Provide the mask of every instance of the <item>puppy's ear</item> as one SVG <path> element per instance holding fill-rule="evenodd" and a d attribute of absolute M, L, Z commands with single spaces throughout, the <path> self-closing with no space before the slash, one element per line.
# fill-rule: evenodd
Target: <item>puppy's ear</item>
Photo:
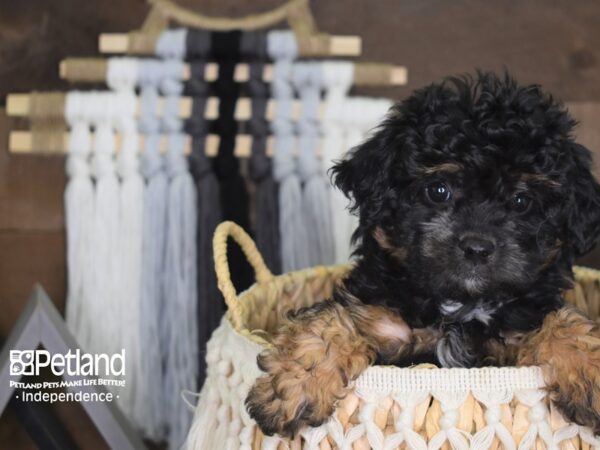
<path fill-rule="evenodd" d="M 377 132 L 362 144 L 350 150 L 343 160 L 339 161 L 331 170 L 333 182 L 348 198 L 351 202 L 350 208 L 353 213 L 358 211 L 361 218 L 368 217 L 374 218 L 380 212 L 385 203 L 386 197 L 390 192 L 390 175 L 392 171 L 394 149 L 388 148 L 386 141 L 387 133 L 384 124 Z"/>
<path fill-rule="evenodd" d="M 571 150 L 575 165 L 572 184 L 572 191 L 567 219 L 569 244 L 575 256 L 581 256 L 593 249 L 600 238 L 600 186 L 593 176 L 590 170 L 591 164 L 591 156 L 588 149 L 578 144 L 572 144 Z"/>

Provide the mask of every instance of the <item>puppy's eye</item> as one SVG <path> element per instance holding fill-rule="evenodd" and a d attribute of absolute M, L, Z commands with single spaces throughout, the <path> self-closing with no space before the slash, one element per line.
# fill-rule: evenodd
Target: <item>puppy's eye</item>
<path fill-rule="evenodd" d="M 443 203 L 448 201 L 452 198 L 452 193 L 449 187 L 445 183 L 438 181 L 428 184 L 426 190 L 427 197 L 434 203 Z"/>
<path fill-rule="evenodd" d="M 529 197 L 525 193 L 521 192 L 514 195 L 511 200 L 511 207 L 515 212 L 519 213 L 523 213 L 527 211 L 530 205 L 531 201 Z"/>

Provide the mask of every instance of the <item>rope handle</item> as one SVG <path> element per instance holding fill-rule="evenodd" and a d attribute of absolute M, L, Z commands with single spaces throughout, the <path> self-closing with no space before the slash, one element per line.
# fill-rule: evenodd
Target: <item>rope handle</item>
<path fill-rule="evenodd" d="M 239 330 L 243 325 L 242 313 L 238 299 L 236 290 L 232 282 L 227 255 L 227 243 L 229 236 L 241 247 L 248 261 L 254 270 L 257 283 L 262 284 L 267 283 L 273 279 L 273 275 L 267 267 L 253 240 L 240 226 L 233 222 L 229 221 L 225 221 L 218 225 L 214 232 L 213 241 L 213 252 L 215 267 L 219 288 L 227 305 L 233 327 Z"/>

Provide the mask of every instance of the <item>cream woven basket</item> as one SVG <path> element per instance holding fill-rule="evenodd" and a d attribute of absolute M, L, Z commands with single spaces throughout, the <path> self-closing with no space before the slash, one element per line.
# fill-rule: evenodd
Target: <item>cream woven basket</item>
<path fill-rule="evenodd" d="M 254 381 L 261 373 L 256 364 L 256 356 L 268 343 L 266 338 L 286 311 L 318 302 L 330 296 L 335 285 L 349 270 L 349 266 L 315 267 L 274 277 L 267 268 L 250 237 L 235 223 L 225 221 L 216 230 L 213 243 L 216 269 L 220 288 L 228 306 L 228 312 L 208 343 L 207 354 L 207 378 L 200 395 L 186 445 L 188 450 L 239 449 L 409 449 L 413 450 L 522 449 L 600 450 L 600 440 L 586 428 L 567 423 L 548 401 L 541 372 L 538 367 L 462 369 L 371 367 L 355 381 L 353 392 L 341 401 L 329 422 L 319 427 L 305 429 L 293 441 L 263 435 L 245 410 L 244 399 Z M 600 310 L 600 272 L 589 269 L 575 268 L 577 287 L 565 294 L 566 299 L 596 319 Z M 240 245 L 256 273 L 256 284 L 238 296 L 231 282 L 226 253 L 227 240 L 230 236 Z"/>

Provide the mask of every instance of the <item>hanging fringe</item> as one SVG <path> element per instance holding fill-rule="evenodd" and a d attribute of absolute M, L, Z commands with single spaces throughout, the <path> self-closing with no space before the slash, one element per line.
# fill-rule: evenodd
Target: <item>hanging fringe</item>
<path fill-rule="evenodd" d="M 182 392 L 186 390 L 197 391 L 198 363 L 197 299 L 197 260 L 195 243 L 197 228 L 196 198 L 193 180 L 189 172 L 184 153 L 184 143 L 185 137 L 181 132 L 183 125 L 178 116 L 178 104 L 183 88 L 179 78 L 183 68 L 182 60 L 173 59 L 165 61 L 165 75 L 161 82 L 160 89 L 166 97 L 162 125 L 169 138 L 166 162 L 169 181 L 167 208 L 167 227 L 164 294 L 167 303 L 164 321 L 167 330 L 169 346 L 166 353 L 164 386 L 165 404 L 168 420 L 168 441 L 170 449 L 178 449 L 183 443 L 192 419 L 192 413 L 182 399 Z"/>
<path fill-rule="evenodd" d="M 140 336 L 141 272 L 144 185 L 138 168 L 138 138 L 135 124 L 132 117 L 127 118 L 123 117 L 119 128 L 122 135 L 122 143 L 117 162 L 121 178 L 120 203 L 120 240 L 119 253 L 121 269 L 120 274 L 121 278 L 120 287 L 122 313 L 119 321 L 123 331 L 123 339 L 124 347 L 127 351 L 127 384 L 131 386 L 124 391 L 124 396 L 129 405 L 127 409 L 131 411 L 131 419 L 138 427 L 142 426 L 145 404 L 143 396 L 145 389 L 145 375 L 141 370 L 141 345 Z M 133 94 L 120 94 L 119 104 L 125 103 L 132 114 L 135 109 L 135 98 Z M 145 351 L 153 351 L 149 347 Z M 123 105 L 121 111 L 126 111 Z"/>
<path fill-rule="evenodd" d="M 192 153 L 189 158 L 190 168 L 195 178 L 198 197 L 197 207 L 198 211 L 197 249 L 198 267 L 198 313 L 197 317 L 198 325 L 199 372 L 198 387 L 202 386 L 206 373 L 206 345 L 213 331 L 218 325 L 225 310 L 225 306 L 218 288 L 214 267 L 212 252 L 212 238 L 215 228 L 222 220 L 219 183 L 213 170 L 212 162 L 205 154 L 205 139 L 208 132 L 208 124 L 204 118 L 208 86 L 204 79 L 205 62 L 201 61 L 195 61 L 190 64 L 191 72 L 191 81 L 186 88 L 188 94 L 194 96 L 192 115 L 186 124 L 186 131 L 193 136 Z M 194 35 L 195 49 L 194 54 L 199 55 L 199 49 L 208 47 L 207 42 L 201 43 L 202 37 L 198 32 L 192 34 L 188 34 L 188 55 L 191 38 Z M 210 39 L 207 33 L 205 40 Z"/>
<path fill-rule="evenodd" d="M 69 179 L 64 195 L 67 239 L 67 285 L 66 320 L 78 343 L 84 350 L 88 350 L 90 344 L 89 330 L 93 326 L 89 308 L 92 296 L 90 275 L 94 272 L 93 265 L 94 187 L 91 179 L 90 158 L 92 147 L 89 123 L 90 118 L 85 107 L 85 96 L 78 92 L 69 92 L 66 97 L 65 116 L 71 129 L 66 168 Z"/>
<path fill-rule="evenodd" d="M 242 36 L 241 46 L 243 55 L 250 60 L 249 66 L 250 70 L 247 86 L 252 103 L 252 115 L 248 124 L 250 133 L 252 137 L 252 150 L 249 162 L 249 175 L 255 185 L 255 241 L 267 265 L 273 273 L 281 273 L 281 250 L 279 224 L 278 186 L 274 179 L 271 159 L 267 154 L 268 123 L 265 117 L 267 101 L 269 94 L 269 87 L 262 79 L 264 66 L 266 62 L 267 35 L 263 32 L 245 32 Z"/>
<path fill-rule="evenodd" d="M 268 34 L 268 50 L 270 57 L 274 60 L 272 90 L 276 103 L 275 117 L 271 125 L 275 141 L 275 151 L 273 157 L 274 178 L 279 182 L 279 223 L 280 235 L 285 237 L 281 243 L 281 260 L 283 272 L 296 270 L 310 265 L 310 258 L 306 244 L 307 237 L 302 214 L 302 192 L 299 178 L 296 172 L 296 163 L 293 156 L 294 136 L 293 132 L 292 111 L 293 90 L 291 85 L 292 63 L 297 54 L 297 48 L 295 38 L 292 32 L 286 31 L 273 31 Z"/>
<path fill-rule="evenodd" d="M 250 227 L 249 216 L 249 198 L 244 179 L 241 174 L 239 160 L 234 154 L 236 140 L 237 126 L 234 114 L 240 91 L 239 84 L 234 81 L 234 72 L 236 64 L 241 61 L 240 49 L 241 31 L 231 31 L 229 32 L 213 32 L 211 36 L 211 58 L 219 62 L 219 76 L 212 85 L 215 93 L 219 98 L 219 116 L 215 123 L 215 130 L 220 138 L 218 153 L 214 162 L 215 172 L 219 181 L 221 196 L 221 206 L 224 220 L 232 220 L 248 231 Z M 253 283 L 254 278 L 241 250 L 236 246 L 230 246 L 228 252 L 234 284 L 240 289 L 245 289 Z"/>
<path fill-rule="evenodd" d="M 196 391 L 198 372 L 197 292 L 196 279 L 197 272 L 196 261 L 196 200 L 193 180 L 188 171 L 184 153 L 184 134 L 170 134 L 169 139 L 169 150 L 167 158 L 167 167 L 170 179 L 167 218 L 167 236 L 165 282 L 165 295 L 168 299 L 168 310 L 166 318 L 172 325 L 169 349 L 167 356 L 166 389 L 167 400 L 170 404 L 169 431 L 169 448 L 176 449 L 182 445 L 191 424 L 192 412 L 183 401 L 181 395 L 184 390 Z"/>
<path fill-rule="evenodd" d="M 119 282 L 121 261 L 114 256 L 119 254 L 120 238 L 119 183 L 115 169 L 115 136 L 112 123 L 116 109 L 113 94 L 107 92 L 93 93 L 86 99 L 87 105 L 93 112 L 92 122 L 95 129 L 94 151 L 92 160 L 94 177 L 96 182 L 93 241 L 94 245 L 93 284 L 93 294 L 89 312 L 95 324 L 90 330 L 90 343 L 88 351 L 92 353 L 119 353 L 123 348 L 123 336 L 121 326 L 122 306 Z M 124 401 L 123 391 L 132 388 L 128 382 L 125 388 L 112 388 L 113 392 L 119 395 L 118 403 L 127 414 L 131 413 Z"/>
<path fill-rule="evenodd" d="M 142 241 L 142 273 L 140 315 L 140 336 L 145 350 L 141 354 L 141 366 L 145 379 L 140 397 L 145 404 L 140 417 L 142 434 L 156 442 L 166 437 L 166 418 L 162 390 L 164 386 L 162 361 L 166 357 L 168 346 L 166 336 L 161 335 L 159 324 L 165 317 L 165 301 L 163 285 L 166 232 L 166 216 L 168 181 L 164 165 L 164 159 L 160 152 L 160 122 L 157 116 L 158 100 L 158 84 L 162 76 L 162 63 L 155 60 L 138 61 L 138 82 L 141 87 L 140 97 L 141 113 L 138 124 L 139 130 L 145 134 L 144 149 L 142 156 L 142 170 L 146 183 L 144 195 L 144 209 Z"/>
<path fill-rule="evenodd" d="M 297 125 L 299 145 L 299 173 L 304 184 L 302 203 L 302 207 L 307 237 L 306 244 L 308 248 L 311 266 L 322 264 L 330 265 L 334 262 L 333 228 L 329 200 L 328 183 L 316 154 L 320 134 L 319 125 L 319 114 L 321 83 L 321 66 L 317 63 L 295 63 L 293 67 L 293 83 L 302 103 L 302 115 Z"/>
<path fill-rule="evenodd" d="M 115 126 L 122 138 L 120 151 L 117 158 L 117 168 L 121 180 L 119 198 L 120 204 L 119 231 L 118 235 L 119 243 L 118 249 L 114 256 L 119 262 L 119 289 L 121 312 L 117 323 L 121 330 L 123 347 L 126 351 L 126 386 L 119 398 L 125 410 L 136 427 L 144 428 L 143 421 L 145 405 L 145 376 L 141 370 L 140 310 L 141 300 L 141 267 L 143 228 L 143 215 L 144 183 L 139 171 L 138 150 L 138 136 L 135 118 L 136 104 L 135 87 L 137 76 L 137 61 L 131 58 L 114 58 L 109 61 L 107 73 L 107 84 L 114 92 L 113 97 L 116 110 L 115 119 Z"/>
<path fill-rule="evenodd" d="M 323 159 L 324 170 L 326 174 L 348 149 L 345 145 L 344 138 L 345 130 L 342 123 L 342 119 L 347 95 L 353 80 L 354 65 L 350 62 L 340 61 L 326 61 L 321 64 L 322 74 L 322 80 L 325 90 L 325 115 L 322 127 L 324 137 L 323 148 Z M 349 201 L 340 190 L 332 186 L 329 191 L 330 209 L 330 214 L 334 231 L 334 241 L 335 263 L 346 263 L 350 257 L 350 248 L 351 234 L 347 232 L 350 227 L 351 215 L 347 209 Z"/>

